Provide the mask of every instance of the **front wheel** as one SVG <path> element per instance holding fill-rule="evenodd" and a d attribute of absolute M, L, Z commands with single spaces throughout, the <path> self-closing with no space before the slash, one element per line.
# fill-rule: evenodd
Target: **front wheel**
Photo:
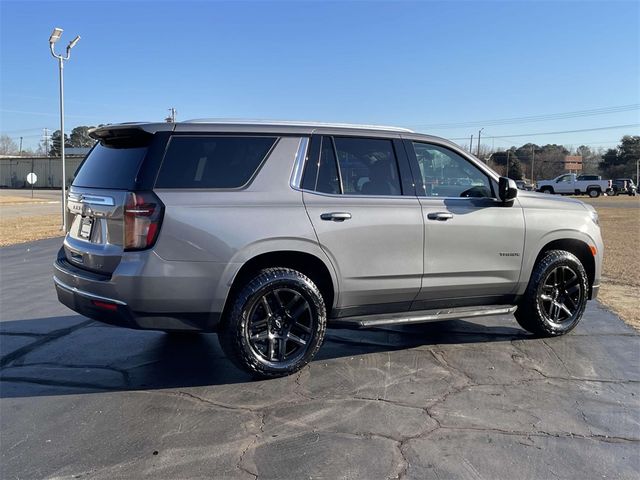
<path fill-rule="evenodd" d="M 233 304 L 220 332 L 219 337 L 222 348 L 235 365 L 259 378 L 279 377 L 293 373 L 303 368 L 315 355 L 323 342 L 326 329 L 326 308 L 322 295 L 313 281 L 298 271 L 287 268 L 270 268 L 261 271 L 240 290 L 233 300 Z"/>
<path fill-rule="evenodd" d="M 515 313 L 515 318 L 524 329 L 532 333 L 543 336 L 555 336 L 562 335 L 572 330 L 579 322 L 586 307 L 588 291 L 588 278 L 583 266 L 576 256 L 569 252 L 560 250 L 553 250 L 545 253 L 535 266 L 526 291 Z"/>

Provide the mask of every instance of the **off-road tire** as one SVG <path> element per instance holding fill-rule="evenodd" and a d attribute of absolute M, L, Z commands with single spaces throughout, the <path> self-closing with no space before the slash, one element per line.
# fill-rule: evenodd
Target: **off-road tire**
<path fill-rule="evenodd" d="M 229 312 L 223 320 L 222 327 L 218 335 L 221 346 L 225 353 L 236 366 L 257 378 L 271 378 L 289 375 L 299 370 L 312 360 L 323 343 L 326 330 L 326 308 L 321 292 L 312 280 L 296 270 L 278 267 L 265 269 L 261 271 L 244 286 L 239 289 L 232 302 Z M 308 305 L 308 313 L 311 323 L 306 348 L 301 357 L 294 361 L 272 362 L 262 357 L 251 341 L 251 325 L 250 315 L 257 302 L 261 301 L 265 294 L 269 295 L 274 291 L 279 291 L 285 289 L 297 293 Z"/>
<path fill-rule="evenodd" d="M 526 330 L 537 335 L 547 337 L 563 335 L 572 330 L 579 322 L 585 310 L 588 294 L 588 278 L 583 266 L 576 256 L 569 252 L 561 250 L 552 250 L 545 253 L 534 267 L 529 283 L 515 313 L 515 317 L 520 326 Z M 577 277 L 576 284 L 580 290 L 580 297 L 570 317 L 560 323 L 553 322 L 545 309 L 543 301 L 540 296 L 545 294 L 549 286 L 544 284 L 553 272 L 560 267 L 569 267 L 565 271 L 572 271 Z"/>

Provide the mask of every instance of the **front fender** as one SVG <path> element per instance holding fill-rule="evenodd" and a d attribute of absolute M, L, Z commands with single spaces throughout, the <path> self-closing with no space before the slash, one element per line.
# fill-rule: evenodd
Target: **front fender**
<path fill-rule="evenodd" d="M 579 241 L 587 245 L 596 247 L 594 285 L 599 285 L 604 246 L 599 230 L 595 225 L 591 226 L 585 223 L 579 228 L 557 228 L 539 232 L 535 229 L 527 230 L 525 253 L 523 260 L 521 273 L 517 293 L 519 295 L 523 294 L 527 286 L 537 258 L 539 254 L 546 246 L 552 242 L 560 240 L 572 240 Z M 589 218 L 584 222 L 592 222 Z"/>

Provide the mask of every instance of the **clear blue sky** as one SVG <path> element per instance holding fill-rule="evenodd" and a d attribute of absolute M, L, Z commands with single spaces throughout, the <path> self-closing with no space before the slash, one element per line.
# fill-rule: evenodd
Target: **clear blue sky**
<path fill-rule="evenodd" d="M 517 1 L 477 2 L 233 2 L 42 2 L 0 0 L 0 68 L 1 72 L 0 133 L 24 138 L 26 147 L 34 147 L 43 127 L 57 129 L 57 66 L 48 49 L 48 39 L 54 25 L 65 29 L 59 48 L 63 48 L 77 34 L 83 36 L 65 67 L 67 131 L 75 125 L 163 119 L 171 105 L 178 109 L 178 120 L 206 117 L 231 117 L 375 123 L 404 126 L 450 138 L 468 137 L 482 126 L 477 124 L 446 128 L 432 126 L 587 110 L 640 103 L 640 1 L 560 2 Z M 487 126 L 483 133 L 490 136 L 582 129 L 640 123 L 640 109 L 601 115 Z M 502 147 L 526 142 L 606 145 L 615 144 L 622 134 L 640 134 L 640 127 L 486 141 Z"/>

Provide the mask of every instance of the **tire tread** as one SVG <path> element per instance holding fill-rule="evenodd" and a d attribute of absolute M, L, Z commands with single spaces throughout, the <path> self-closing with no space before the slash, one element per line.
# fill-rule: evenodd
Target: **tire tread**
<path fill-rule="evenodd" d="M 288 375 L 303 368 L 317 353 L 323 342 L 326 331 L 326 307 L 319 289 L 311 279 L 298 271 L 290 268 L 273 267 L 262 270 L 237 293 L 228 316 L 223 321 L 223 325 L 218 335 L 220 344 L 224 352 L 234 365 L 258 378 L 274 378 Z M 308 295 L 315 303 L 314 307 L 318 316 L 315 342 L 302 359 L 291 367 L 275 371 L 262 364 L 242 347 L 243 337 L 239 322 L 246 321 L 244 308 L 248 301 L 261 289 L 269 284 L 278 281 L 288 281 L 297 283 L 298 287 L 304 289 Z"/>
<path fill-rule="evenodd" d="M 572 330 L 578 323 L 583 314 L 586 307 L 586 295 L 588 291 L 588 284 L 587 275 L 582 264 L 577 257 L 568 251 L 560 250 L 550 250 L 544 255 L 534 267 L 528 286 L 519 304 L 514 316 L 521 327 L 530 332 L 536 335 L 548 337 L 562 335 Z M 577 320 L 567 328 L 563 329 L 558 329 L 547 323 L 541 313 L 537 298 L 537 292 L 539 284 L 542 280 L 550 267 L 562 263 L 569 264 L 576 269 L 582 283 L 583 289 L 585 296 L 579 308 Z"/>

